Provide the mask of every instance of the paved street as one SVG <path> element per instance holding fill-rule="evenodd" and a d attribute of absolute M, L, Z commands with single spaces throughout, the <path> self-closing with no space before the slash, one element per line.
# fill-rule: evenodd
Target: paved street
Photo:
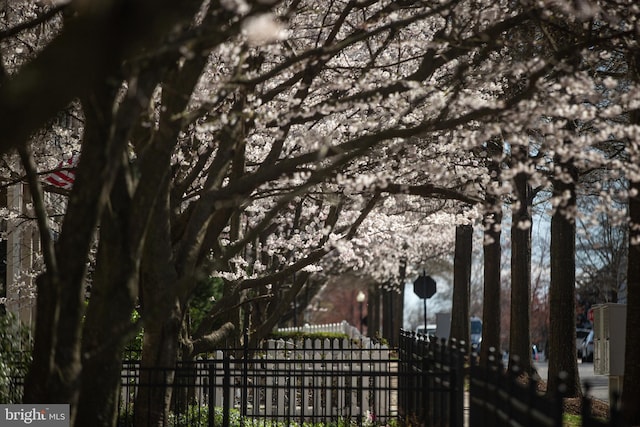
<path fill-rule="evenodd" d="M 594 374 L 593 363 L 580 363 L 579 359 L 578 364 L 579 375 L 581 383 L 584 384 L 586 380 L 591 384 L 592 388 L 590 393 L 592 397 L 602 400 L 607 401 L 609 400 L 609 394 L 608 376 Z M 547 380 L 548 365 L 546 361 L 542 362 L 533 362 L 542 380 Z"/>

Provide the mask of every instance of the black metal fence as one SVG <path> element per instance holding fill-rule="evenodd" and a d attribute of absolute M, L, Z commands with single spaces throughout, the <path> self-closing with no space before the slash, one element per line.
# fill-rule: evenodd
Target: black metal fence
<path fill-rule="evenodd" d="M 147 417 L 135 412 L 150 406 L 135 400 L 144 388 L 171 387 L 173 398 L 165 424 L 172 426 L 238 426 L 242 425 L 279 426 L 413 426 L 420 425 L 462 427 L 464 406 L 464 350 L 442 341 L 432 341 L 409 332 L 402 331 L 398 350 L 393 350 L 381 345 L 354 343 L 348 340 L 268 341 L 264 347 L 220 350 L 205 360 L 181 363 L 174 369 L 145 371 L 137 361 L 127 361 L 124 366 L 119 418 L 119 426 L 139 426 Z M 144 378 L 155 378 L 150 383 Z"/>
<path fill-rule="evenodd" d="M 462 427 L 464 423 L 464 372 L 465 350 L 464 346 L 457 347 L 454 340 L 448 343 L 431 338 L 426 335 L 416 335 L 412 332 L 402 331 L 400 335 L 399 354 L 399 378 L 398 397 L 401 419 L 408 425 L 416 425 Z"/>
<path fill-rule="evenodd" d="M 517 379 L 517 371 L 506 372 L 497 356 L 488 368 L 477 366 L 475 357 L 466 357 L 464 346 L 456 347 L 454 340 L 446 343 L 402 331 L 398 350 L 377 344 L 344 340 L 267 341 L 261 348 L 224 349 L 213 353 L 207 359 L 180 363 L 172 369 L 145 369 L 135 360 L 126 360 L 123 364 L 117 426 L 147 426 L 151 417 L 147 412 L 157 403 L 158 390 L 168 391 L 172 398 L 168 408 L 163 408 L 162 426 L 267 426 L 271 427 L 306 426 L 442 426 L 461 427 L 467 423 L 471 426 L 508 426 L 562 427 L 562 394 L 540 394 L 534 381 L 526 384 Z M 590 398 L 583 399 L 582 425 L 586 427 L 623 426 L 616 403 L 612 401 L 609 421 L 599 420 L 592 417 Z M 20 403 L 23 377 L 11 378 L 9 390 L 12 403 Z M 469 391 L 465 394 L 465 376 L 469 382 Z M 145 395 L 151 400 L 141 401 Z"/>
<path fill-rule="evenodd" d="M 495 427 L 519 425 L 525 427 L 561 427 L 563 420 L 563 403 L 561 394 L 550 396 L 543 395 L 538 392 L 538 382 L 532 379 L 526 384 L 518 380 L 519 372 L 515 369 L 505 372 L 501 359 L 495 356 L 490 357 L 489 367 L 482 367 L 473 361 L 470 372 L 470 427 Z"/>
<path fill-rule="evenodd" d="M 529 427 L 563 427 L 563 383 L 558 390 L 543 393 L 539 391 L 538 382 L 533 378 L 524 379 L 521 375 L 516 363 L 509 371 L 504 368 L 502 360 L 496 353 L 489 356 L 489 363 L 487 367 L 482 367 L 477 364 L 477 358 L 471 358 L 471 363 L 469 379 L 470 427 L 510 427 L 514 426 Z M 582 412 L 581 423 L 582 427 L 618 427 L 623 425 L 617 407 L 616 398 L 611 402 L 610 416 L 608 420 L 597 419 L 591 413 L 592 400 L 589 396 L 589 386 L 585 383 L 585 392 L 581 406 Z"/>
<path fill-rule="evenodd" d="M 182 362 L 174 369 L 160 370 L 144 370 L 137 361 L 125 361 L 119 408 L 119 426 L 145 425 L 146 414 L 136 413 L 142 408 L 148 408 L 152 402 L 140 402 L 135 399 L 150 393 L 141 393 L 142 389 L 159 388 L 171 389 L 173 398 L 164 424 L 170 426 L 238 426 L 245 425 L 276 426 L 329 425 L 338 426 L 398 424 L 397 388 L 398 362 L 396 353 L 385 346 L 374 344 L 364 345 L 344 340 L 284 341 L 267 341 L 266 346 L 255 349 L 227 349 L 216 352 L 205 360 Z"/>

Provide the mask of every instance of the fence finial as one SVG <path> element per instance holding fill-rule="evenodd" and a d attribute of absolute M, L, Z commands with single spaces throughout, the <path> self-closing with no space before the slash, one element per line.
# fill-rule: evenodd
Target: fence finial
<path fill-rule="evenodd" d="M 564 396 L 567 392 L 568 389 L 567 382 L 569 376 L 567 372 L 565 371 L 561 371 L 558 375 L 558 386 L 556 392 L 558 393 L 559 397 L 564 397 Z"/>

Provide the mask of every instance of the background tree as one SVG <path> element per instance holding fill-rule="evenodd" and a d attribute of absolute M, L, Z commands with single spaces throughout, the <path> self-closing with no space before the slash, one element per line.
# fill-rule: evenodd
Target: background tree
<path fill-rule="evenodd" d="M 482 318 L 483 322 L 483 332 L 480 359 L 481 365 L 487 366 L 491 347 L 499 352 L 503 348 L 500 341 L 501 333 L 501 319 L 502 251 L 501 230 L 503 213 L 500 192 L 498 188 L 500 184 L 500 174 L 502 166 L 503 149 L 501 140 L 492 140 L 487 143 L 487 168 L 491 178 L 485 193 L 485 212 L 483 218 L 484 237 L 483 246 L 483 273 L 484 277 Z"/>
<path fill-rule="evenodd" d="M 593 219 L 578 219 L 577 248 L 577 265 L 579 273 L 577 277 L 577 294 L 584 305 L 584 316 L 578 319 L 578 323 L 587 323 L 586 312 L 594 304 L 606 302 L 618 302 L 619 294 L 626 284 L 626 276 L 628 249 L 628 228 L 619 217 L 627 214 L 628 204 L 620 203 L 612 199 L 610 204 L 601 204 L 592 200 L 588 196 L 581 199 L 580 208 L 593 212 L 598 212 Z"/>
<path fill-rule="evenodd" d="M 511 356 L 518 356 L 518 364 L 523 371 L 530 372 L 532 368 L 531 362 L 530 319 L 531 271 L 531 225 L 532 221 L 531 206 L 533 202 L 533 191 L 526 171 L 520 171 L 514 177 L 514 189 L 517 196 L 512 208 L 511 243 L 511 299 L 509 352 Z M 512 147 L 512 161 L 517 169 L 523 168 L 529 156 L 527 146 L 516 145 Z M 510 367 L 514 358 L 509 361 Z"/>
<path fill-rule="evenodd" d="M 472 255 L 473 227 L 470 223 L 456 226 L 456 240 L 454 262 L 454 276 L 451 321 L 451 338 L 455 338 L 460 342 L 464 342 L 468 352 L 470 349 L 470 315 L 469 311 L 470 299 L 471 267 Z"/>
<path fill-rule="evenodd" d="M 556 169 L 560 169 L 558 178 L 554 179 L 553 188 L 555 210 L 551 222 L 551 279 L 549 295 L 551 325 L 557 322 L 564 326 L 551 326 L 549 335 L 549 349 L 553 357 L 549 358 L 549 372 L 548 385 L 550 390 L 557 390 L 559 386 L 559 373 L 563 371 L 567 373 L 566 383 L 568 396 L 582 396 L 578 373 L 576 357 L 575 302 L 575 241 L 576 237 L 575 218 L 575 211 L 577 207 L 575 185 L 578 178 L 578 173 L 571 158 L 563 158 L 556 156 Z"/>

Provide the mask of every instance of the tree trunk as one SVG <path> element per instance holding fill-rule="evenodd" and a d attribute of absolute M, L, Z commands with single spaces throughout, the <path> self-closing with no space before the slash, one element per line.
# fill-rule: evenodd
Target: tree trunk
<path fill-rule="evenodd" d="M 500 354 L 501 350 L 500 336 L 501 332 L 501 258 L 502 254 L 501 245 L 502 204 L 499 196 L 495 196 L 492 191 L 487 191 L 485 207 L 487 210 L 483 218 L 484 230 L 484 275 L 482 343 L 480 353 L 480 365 L 487 367 L 489 355 L 492 348 Z M 493 183 L 499 182 L 500 172 L 500 164 L 502 153 L 502 142 L 496 143 L 491 141 L 487 144 L 490 157 L 488 167 Z"/>
<path fill-rule="evenodd" d="M 140 386 L 136 399 L 136 425 L 153 426 L 162 426 L 165 422 L 171 400 L 171 389 L 169 385 L 173 379 L 173 373 L 178 357 L 178 347 L 183 314 L 183 309 L 175 292 L 180 285 L 178 273 L 173 262 L 173 250 L 169 237 L 169 206 L 167 191 L 154 209 L 154 215 L 148 231 L 141 267 L 140 281 L 142 292 L 142 318 L 144 322 L 144 334 L 140 380 L 141 384 L 153 384 L 153 387 Z"/>
<path fill-rule="evenodd" d="M 510 319 L 510 366 L 514 356 L 519 357 L 518 365 L 524 372 L 531 372 L 530 307 L 531 269 L 531 190 L 528 180 L 528 176 L 524 173 L 520 173 L 514 177 L 517 202 L 512 211 L 511 242 L 511 296 Z M 513 147 L 515 158 L 523 158 L 527 155 L 525 147 Z"/>
<path fill-rule="evenodd" d="M 56 330 L 55 326 L 59 315 L 59 308 L 58 287 L 57 283 L 52 281 L 58 279 L 49 274 L 42 274 L 36 278 L 37 291 L 36 306 L 36 318 L 34 334 L 33 358 L 25 380 L 23 403 L 35 403 L 48 401 L 49 397 L 48 388 L 50 375 L 54 368 L 53 363 L 53 356 Z"/>
<path fill-rule="evenodd" d="M 562 168 L 562 173 L 572 180 L 556 178 L 553 183 L 553 196 L 559 200 L 567 192 L 571 195 L 569 199 L 557 206 L 551 220 L 551 254 L 550 313 L 548 391 L 552 393 L 557 391 L 559 384 L 558 374 L 563 371 L 567 373 L 566 386 L 566 394 L 569 398 L 582 396 L 577 366 L 576 330 L 575 291 L 575 237 L 576 231 L 574 218 L 576 206 L 575 183 L 577 179 L 577 172 L 570 160 L 564 162 L 556 159 L 557 165 Z"/>
<path fill-rule="evenodd" d="M 391 342 L 393 335 L 394 324 L 393 301 L 393 294 L 396 292 L 392 290 L 382 290 L 382 330 L 384 338 Z"/>
<path fill-rule="evenodd" d="M 400 331 L 403 327 L 404 321 L 404 302 L 405 292 L 406 270 L 406 258 L 401 257 L 399 261 L 399 269 L 398 288 L 395 295 L 393 304 L 394 328 L 392 338 L 390 344 L 395 347 L 399 346 L 400 338 Z M 375 336 L 370 333 L 369 325 L 371 302 L 369 298 L 367 298 L 367 307 L 366 311 L 367 323 L 367 335 L 371 337 Z"/>
<path fill-rule="evenodd" d="M 182 311 L 176 302 L 169 312 L 160 317 L 165 320 L 146 322 L 143 343 L 142 359 L 140 377 L 140 384 L 135 403 L 135 425 L 140 425 L 158 427 L 164 426 L 168 424 L 167 416 L 169 412 L 172 396 L 172 384 L 175 377 L 175 368 L 178 357 L 178 347 L 182 318 Z"/>
<path fill-rule="evenodd" d="M 38 296 L 38 311 L 45 314 L 37 320 L 33 363 L 25 383 L 25 402 L 67 403 L 71 404 L 70 425 L 74 424 L 80 388 L 81 359 L 80 354 L 81 332 L 84 310 L 86 268 L 90 246 L 93 240 L 95 229 L 115 177 L 126 141 L 109 139 L 112 98 L 108 89 L 104 87 L 102 91 L 93 94 L 91 108 L 85 107 L 85 130 L 82 154 L 77 170 L 75 183 L 69 201 L 60 236 L 56 246 L 56 256 L 60 277 L 53 277 L 49 271 L 38 283 L 44 292 Z"/>
<path fill-rule="evenodd" d="M 368 296 L 368 335 L 371 337 L 377 337 L 381 336 L 380 331 L 381 331 L 380 312 L 380 292 L 381 286 L 377 285 L 370 286 Z"/>
<path fill-rule="evenodd" d="M 501 344 L 500 340 L 501 330 L 500 324 L 501 320 L 501 242 L 500 244 L 501 233 L 499 229 L 499 223 L 486 226 L 491 228 L 485 231 L 485 237 L 493 240 L 492 243 L 485 244 L 484 249 L 484 275 L 483 308 L 482 343 L 480 351 L 480 364 L 486 367 L 490 351 L 492 349 L 501 354 Z M 501 215 L 496 214 L 492 214 L 491 222 L 500 220 Z"/>
<path fill-rule="evenodd" d="M 636 194 L 629 199 L 629 214 L 630 218 L 629 231 L 629 248 L 627 278 L 627 305 L 626 328 L 625 359 L 624 379 L 623 383 L 622 400 L 623 414 L 627 425 L 640 425 L 640 383 L 640 366 L 637 355 L 640 344 L 640 180 L 631 181 L 630 194 Z"/>
<path fill-rule="evenodd" d="M 470 300 L 470 290 L 472 247 L 473 227 L 470 225 L 460 225 L 456 227 L 455 253 L 454 256 L 454 280 L 451 323 L 451 338 L 455 338 L 458 342 L 465 341 L 467 350 L 469 349 L 470 337 L 470 316 L 469 312 Z"/>
<path fill-rule="evenodd" d="M 627 305 L 626 328 L 625 357 L 625 364 L 622 397 L 622 407 L 624 419 L 628 425 L 640 425 L 640 378 L 640 365 L 637 361 L 637 352 L 640 347 L 640 179 L 630 179 L 629 216 L 629 241 L 627 275 Z M 633 50 L 629 58 L 631 79 L 636 83 L 640 83 L 640 52 Z M 636 109 L 630 113 L 630 124 L 635 125 L 640 124 L 640 111 Z M 630 143 L 637 145 L 640 141 L 633 141 Z M 636 156 L 634 164 L 639 164 Z M 637 147 L 635 151 L 637 156 Z"/>
<path fill-rule="evenodd" d="M 404 320 L 404 280 L 399 284 L 400 288 L 396 291 L 395 291 L 393 303 L 394 328 L 392 332 L 392 339 L 389 343 L 396 348 L 399 344 L 400 338 L 400 330 L 402 329 Z M 366 310 L 367 324 L 367 332 L 368 330 L 368 323 L 369 317 L 368 306 Z M 371 336 L 370 333 L 366 335 Z M 367 298 L 367 304 L 369 301 Z"/>
<path fill-rule="evenodd" d="M 137 233 L 132 233 L 130 221 L 130 197 L 127 193 L 123 175 L 110 200 L 110 210 L 106 211 L 102 218 L 100 230 L 100 242 L 91 294 L 84 325 L 82 345 L 83 366 L 81 391 L 76 425 L 109 426 L 115 425 L 117 413 L 118 395 L 121 379 L 122 355 L 129 338 L 133 333 L 131 318 L 137 300 L 138 288 L 137 278 L 139 262 L 136 249 L 140 243 L 131 241 Z"/>

